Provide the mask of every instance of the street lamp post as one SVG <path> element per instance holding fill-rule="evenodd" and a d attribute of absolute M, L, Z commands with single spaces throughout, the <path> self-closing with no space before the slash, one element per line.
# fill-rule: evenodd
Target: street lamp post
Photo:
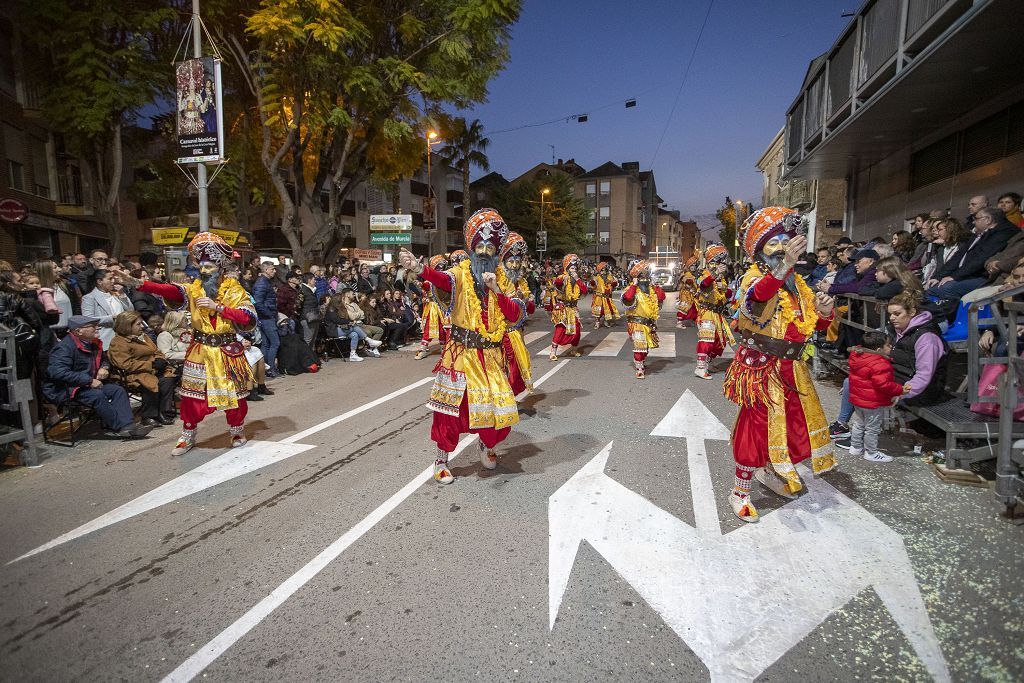
<path fill-rule="evenodd" d="M 740 252 L 739 232 L 741 224 L 741 213 L 744 209 L 744 202 L 741 200 L 736 200 L 734 211 L 734 261 L 739 262 Z"/>
<path fill-rule="evenodd" d="M 438 143 L 438 134 L 434 131 L 429 131 L 426 136 L 427 175 L 428 207 L 430 214 L 430 218 L 433 225 L 433 229 L 430 233 L 429 244 L 429 255 L 434 255 L 434 237 L 437 231 L 436 205 L 434 201 L 432 184 L 431 183 L 431 149 L 432 145 Z M 424 211 L 425 216 L 424 221 L 428 220 Z"/>

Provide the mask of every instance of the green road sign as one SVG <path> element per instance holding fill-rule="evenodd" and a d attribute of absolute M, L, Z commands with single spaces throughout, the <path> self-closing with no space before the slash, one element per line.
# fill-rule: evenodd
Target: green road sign
<path fill-rule="evenodd" d="M 412 240 L 412 233 L 370 233 L 370 244 L 411 244 Z"/>

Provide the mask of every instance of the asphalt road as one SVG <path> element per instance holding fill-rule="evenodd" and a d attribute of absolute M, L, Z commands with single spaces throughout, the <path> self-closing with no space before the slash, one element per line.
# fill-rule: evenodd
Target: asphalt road
<path fill-rule="evenodd" d="M 102 680 L 563 680 L 1021 680 L 1024 676 L 1024 623 L 1021 619 L 1024 529 L 1001 520 L 989 490 L 944 484 L 900 442 L 885 443 L 897 461 L 880 466 L 840 452 L 841 468 L 818 480 L 805 475 L 810 491 L 795 502 L 755 489 L 762 522 L 746 526 L 732 515 L 726 498 L 733 472 L 726 433 L 736 409 L 721 396 L 721 372 L 710 382 L 693 377 L 695 333 L 673 329 L 667 306 L 662 339 L 674 338 L 676 352 L 650 360 L 647 380 L 634 380 L 624 326 L 590 333 L 583 341 L 583 357 L 554 363 L 541 353 L 551 337 L 545 320 L 530 327 L 537 392 L 521 401 L 522 420 L 502 447 L 497 471 L 483 471 L 472 443 L 451 462 L 458 481 L 443 488 L 428 478 L 433 456 L 426 399 L 432 361 L 415 361 L 409 351 L 358 364 L 330 362 L 321 373 L 276 381 L 276 396 L 250 407 L 250 446 L 231 452 L 222 416 L 214 415 L 200 427 L 200 447 L 180 459 L 168 456 L 178 432 L 169 426 L 138 442 L 93 441 L 54 452 L 41 469 L 0 472 L 0 679 L 21 681 Z M 830 418 L 838 405 L 834 385 L 819 386 Z"/>

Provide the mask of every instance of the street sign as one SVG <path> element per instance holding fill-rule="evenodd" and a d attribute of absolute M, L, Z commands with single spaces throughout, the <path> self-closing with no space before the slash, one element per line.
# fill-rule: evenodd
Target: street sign
<path fill-rule="evenodd" d="M 547 251 L 547 231 L 537 231 L 536 235 L 537 251 L 542 252 Z"/>
<path fill-rule="evenodd" d="M 28 208 L 22 201 L 12 198 L 6 198 L 0 201 L 0 220 L 10 223 L 19 223 L 24 221 L 28 215 Z"/>
<path fill-rule="evenodd" d="M 374 233 L 370 235 L 370 244 L 412 244 L 412 238 L 411 233 Z"/>
<path fill-rule="evenodd" d="M 378 261 L 382 260 L 382 250 L 378 249 L 353 249 L 352 253 L 352 257 L 360 260 L 373 261 Z"/>
<path fill-rule="evenodd" d="M 151 231 L 153 245 L 177 245 L 182 244 L 185 240 L 189 231 L 189 227 L 173 227 L 169 228 L 154 228 Z"/>
<path fill-rule="evenodd" d="M 371 231 L 387 232 L 391 233 L 408 231 L 412 231 L 412 218 L 411 214 L 384 214 L 380 215 L 371 215 L 369 225 Z"/>

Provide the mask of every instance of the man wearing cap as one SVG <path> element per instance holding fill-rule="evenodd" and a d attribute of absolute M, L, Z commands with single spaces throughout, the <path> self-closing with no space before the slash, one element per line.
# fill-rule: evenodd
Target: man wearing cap
<path fill-rule="evenodd" d="M 661 306 L 665 298 L 665 293 L 660 286 L 652 285 L 650 278 L 650 264 L 645 260 L 636 260 L 630 266 L 629 273 L 632 283 L 622 294 L 622 300 L 627 312 L 627 331 L 633 343 L 633 355 L 637 379 L 645 379 L 645 361 L 650 349 L 658 348 L 657 323 Z"/>
<path fill-rule="evenodd" d="M 73 399 L 93 409 L 99 416 L 105 428 L 122 438 L 140 438 L 149 433 L 153 428 L 135 424 L 127 392 L 121 385 L 103 383 L 109 376 L 109 366 L 104 353 L 102 343 L 97 335 L 99 323 L 98 318 L 73 314 L 68 321 L 69 333 L 50 352 L 48 369 L 41 389 L 47 400 L 60 407 Z"/>
<path fill-rule="evenodd" d="M 467 432 L 478 435 L 481 462 L 486 469 L 494 469 L 497 465 L 496 447 L 519 420 L 517 403 L 506 374 L 503 344 L 508 329 L 520 323 L 527 313 L 523 301 L 503 294 L 511 288 L 499 264 L 499 255 L 510 230 L 494 209 L 481 209 L 470 216 L 465 225 L 465 243 L 471 254 L 469 258 L 443 272 L 422 264 L 404 247 L 399 254 L 400 264 L 451 297 L 451 332 L 435 370 L 436 375 L 427 407 L 434 412 L 430 438 L 438 445 L 434 466 L 434 479 L 441 484 L 448 484 L 455 480 L 448 466 L 449 455 L 455 449 L 460 435 Z"/>
<path fill-rule="evenodd" d="M 517 233 L 511 231 L 500 254 L 507 285 L 503 292 L 507 296 L 523 302 L 527 315 L 532 315 L 535 309 L 535 304 L 524 274 L 528 252 L 528 247 L 523 237 Z M 522 320 L 508 329 L 504 345 L 509 381 L 513 391 L 517 395 L 524 391 L 533 392 L 531 359 L 522 335 L 522 329 L 526 321 L 525 315 Z"/>
<path fill-rule="evenodd" d="M 742 226 L 745 252 L 754 261 L 741 280 L 738 323 L 739 347 L 725 379 L 724 395 L 740 406 L 732 439 L 736 481 L 728 499 L 735 514 L 745 522 L 756 522 L 759 514 L 750 499 L 752 477 L 779 495 L 792 499 L 803 487 L 794 465 L 809 458 L 815 475 L 827 472 L 836 466 L 828 426 L 809 371 L 803 359 L 807 344 L 814 331 L 827 329 L 833 317 L 834 302 L 827 294 L 813 292 L 793 268 L 806 248 L 802 216 L 785 207 L 767 207 L 752 214 Z"/>
<path fill-rule="evenodd" d="M 620 314 L 612 299 L 615 283 L 614 277 L 606 276 L 607 262 L 603 261 L 597 264 L 592 282 L 593 288 L 593 298 L 591 311 L 594 319 L 594 330 L 599 329 L 603 319 L 604 327 L 610 327 L 610 322 L 620 319 Z"/>
<path fill-rule="evenodd" d="M 726 343 L 732 345 L 734 341 L 727 320 L 729 316 L 728 305 L 732 292 L 725 277 L 728 270 L 729 258 L 727 249 L 722 244 L 712 244 L 707 247 L 704 256 L 706 267 L 697 281 L 698 334 L 697 359 L 694 375 L 702 379 L 711 379 L 710 362 L 723 354 Z"/>
<path fill-rule="evenodd" d="M 559 346 L 571 346 L 573 356 L 581 356 L 578 347 L 581 337 L 581 328 L 578 309 L 578 301 L 587 294 L 587 287 L 578 275 L 579 257 L 571 252 L 564 257 L 562 263 L 563 273 L 554 279 L 551 290 L 552 294 L 548 306 L 554 328 L 553 340 L 549 358 L 553 361 L 558 359 L 557 352 Z"/>
<path fill-rule="evenodd" d="M 184 424 L 181 436 L 172 451 L 172 455 L 183 455 L 195 445 L 198 423 L 219 408 L 225 411 L 232 447 L 245 446 L 244 420 L 247 413 L 246 397 L 256 386 L 255 378 L 236 334 L 254 331 L 258 320 L 252 299 L 235 277 L 228 276 L 225 271 L 231 266 L 232 248 L 218 236 L 208 232 L 200 232 L 189 245 L 189 253 L 199 265 L 200 276 L 188 285 L 167 284 L 150 281 L 142 282 L 121 274 L 127 284 L 163 298 L 170 308 L 178 310 L 189 308 L 192 325 L 191 342 L 186 353 L 179 392 L 181 399 L 180 415 Z"/>

